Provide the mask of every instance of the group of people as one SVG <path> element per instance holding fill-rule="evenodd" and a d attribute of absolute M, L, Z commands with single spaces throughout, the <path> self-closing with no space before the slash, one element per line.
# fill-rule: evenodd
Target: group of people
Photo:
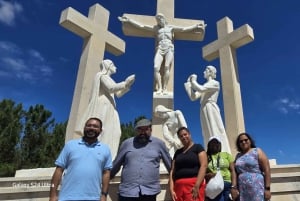
<path fill-rule="evenodd" d="M 102 121 L 97 118 L 90 118 L 85 123 L 82 138 L 71 140 L 66 144 L 55 162 L 56 168 L 52 177 L 50 191 L 50 201 L 66 201 L 77 200 L 106 201 L 108 193 L 110 180 L 122 169 L 119 190 L 119 201 L 155 201 L 161 190 L 160 183 L 160 161 L 162 160 L 169 174 L 169 190 L 173 201 L 202 201 L 206 200 L 215 201 L 237 200 L 242 201 L 262 201 L 269 200 L 271 196 L 270 189 L 270 168 L 268 159 L 261 148 L 257 148 L 254 141 L 248 133 L 241 133 L 236 140 L 236 146 L 238 153 L 234 160 L 230 153 L 221 151 L 222 142 L 217 136 L 211 137 L 208 142 L 206 152 L 202 145 L 193 142 L 189 129 L 183 126 L 177 130 L 177 135 L 184 147 L 177 149 L 172 159 L 166 146 L 163 141 L 151 135 L 152 131 L 152 122 L 147 119 L 140 119 L 135 126 L 136 135 L 122 142 L 116 158 L 112 162 L 110 147 L 99 141 L 98 137 L 102 131 Z M 206 183 L 215 175 L 218 162 L 224 181 L 224 190 L 213 199 L 207 198 L 205 194 Z M 61 186 L 58 194 L 59 185 Z"/>

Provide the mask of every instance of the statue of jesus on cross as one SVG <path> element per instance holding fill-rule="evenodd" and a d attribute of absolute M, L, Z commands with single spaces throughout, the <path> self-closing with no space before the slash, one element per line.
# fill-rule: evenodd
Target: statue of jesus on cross
<path fill-rule="evenodd" d="M 188 32 L 192 31 L 197 32 L 204 34 L 205 28 L 205 23 L 196 24 L 189 26 L 185 27 L 173 25 L 168 24 L 165 17 L 162 13 L 159 13 L 155 16 L 157 24 L 155 25 L 145 25 L 138 22 L 125 16 L 119 17 L 119 20 L 123 23 L 129 23 L 138 28 L 153 32 L 156 37 L 156 51 L 154 59 L 154 75 L 156 90 L 157 94 L 163 94 L 167 93 L 167 85 L 169 80 L 170 74 L 170 70 L 172 63 L 174 59 L 174 32 Z M 160 71 L 162 67 L 163 61 L 164 61 L 163 71 L 161 73 Z"/>

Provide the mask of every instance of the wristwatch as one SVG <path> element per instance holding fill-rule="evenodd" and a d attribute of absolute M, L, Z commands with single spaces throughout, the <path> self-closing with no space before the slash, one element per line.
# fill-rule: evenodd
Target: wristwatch
<path fill-rule="evenodd" d="M 101 194 L 105 196 L 106 198 L 108 194 L 108 193 L 109 192 L 101 192 Z"/>

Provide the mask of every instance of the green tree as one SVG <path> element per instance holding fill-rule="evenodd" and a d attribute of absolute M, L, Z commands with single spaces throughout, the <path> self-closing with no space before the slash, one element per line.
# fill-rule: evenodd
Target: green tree
<path fill-rule="evenodd" d="M 23 169 L 26 168 L 31 168 L 44 167 L 47 160 L 47 155 L 48 153 L 44 153 L 44 150 L 48 136 L 53 129 L 54 124 L 55 120 L 49 118 L 53 115 L 51 112 L 45 109 L 43 105 L 38 104 L 33 107 L 31 105 L 25 115 L 25 120 L 24 125 L 25 123 L 24 135 L 22 139 L 21 147 L 22 159 L 21 164 Z"/>
<path fill-rule="evenodd" d="M 47 154 L 45 160 L 44 165 L 47 167 L 53 167 L 55 161 L 63 147 L 64 146 L 66 129 L 67 125 L 67 122 L 63 123 L 59 123 L 55 124 L 52 134 L 48 135 L 47 138 L 48 138 L 45 146 L 43 152 Z"/>
<path fill-rule="evenodd" d="M 11 100 L 5 99 L 0 102 L 0 177 L 5 176 L 13 176 L 17 168 L 19 159 L 18 150 L 18 146 L 20 138 L 20 134 L 23 128 L 22 123 L 22 118 L 24 113 L 22 104 L 17 105 Z"/>

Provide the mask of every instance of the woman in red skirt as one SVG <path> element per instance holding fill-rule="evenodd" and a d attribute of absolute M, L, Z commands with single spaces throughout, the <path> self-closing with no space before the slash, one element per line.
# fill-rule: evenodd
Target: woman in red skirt
<path fill-rule="evenodd" d="M 206 185 L 204 177 L 205 177 L 207 166 L 207 156 L 205 151 L 201 144 L 194 144 L 191 137 L 190 131 L 185 127 L 178 128 L 177 134 L 179 138 L 183 145 L 183 148 L 177 150 L 174 155 L 172 163 L 172 167 L 170 173 L 170 178 L 169 183 L 170 187 L 170 191 L 173 201 L 205 201 L 205 187 Z"/>

